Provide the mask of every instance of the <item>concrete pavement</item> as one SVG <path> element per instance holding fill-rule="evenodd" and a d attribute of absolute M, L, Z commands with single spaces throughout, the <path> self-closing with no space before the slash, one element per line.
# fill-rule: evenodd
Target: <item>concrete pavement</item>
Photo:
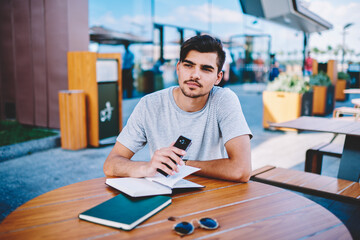
<path fill-rule="evenodd" d="M 96 148 L 91 148 L 75 151 L 64 150 L 58 147 L 9 160 L 0 162 L 0 177 L 1 181 L 0 190 L 0 222 L 12 211 L 25 202 L 39 195 L 60 187 L 77 182 L 104 176 L 102 169 L 103 162 L 109 153 L 113 145 Z M 238 95 L 246 118 L 254 136 L 251 141 L 252 149 L 252 159 L 253 169 L 269 164 L 281 167 L 298 169 L 302 170 L 305 157 L 305 152 L 308 148 L 321 142 L 328 141 L 334 136 L 328 133 L 312 133 L 304 132 L 299 134 L 292 132 L 285 132 L 264 130 L 262 126 L 262 103 L 261 86 L 250 87 L 243 85 L 230 85 L 229 87 Z M 325 166 L 323 174 L 336 176 L 336 173 L 339 160 L 330 157 L 324 161 Z M 125 123 L 139 99 L 128 99 L 123 101 L 123 122 Z M 140 160 L 149 159 L 149 155 L 147 147 L 146 147 L 134 156 L 134 160 Z M 337 106 L 351 106 L 350 100 L 343 102 L 337 102 Z M 339 137 L 336 141 L 342 142 L 344 137 Z"/>

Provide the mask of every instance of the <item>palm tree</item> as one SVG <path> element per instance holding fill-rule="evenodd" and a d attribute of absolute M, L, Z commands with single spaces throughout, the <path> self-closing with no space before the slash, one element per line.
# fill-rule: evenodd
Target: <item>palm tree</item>
<path fill-rule="evenodd" d="M 333 49 L 331 45 L 328 45 L 327 47 L 327 51 L 326 51 L 328 55 L 331 55 L 333 53 Z M 332 58 L 332 56 L 329 57 Z"/>
<path fill-rule="evenodd" d="M 338 59 L 338 55 L 339 57 L 340 52 L 342 52 L 342 47 L 339 43 L 334 49 L 334 51 L 333 51 L 335 56 L 336 56 L 337 61 Z"/>
<path fill-rule="evenodd" d="M 310 51 L 314 53 L 314 55 L 318 56 L 320 52 L 320 50 L 316 47 L 315 47 Z"/>

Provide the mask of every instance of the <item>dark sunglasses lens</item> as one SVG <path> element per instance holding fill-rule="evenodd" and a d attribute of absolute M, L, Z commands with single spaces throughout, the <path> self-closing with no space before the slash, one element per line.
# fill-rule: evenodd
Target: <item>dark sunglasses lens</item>
<path fill-rule="evenodd" d="M 194 226 L 191 224 L 187 222 L 181 222 L 175 225 L 174 229 L 178 234 L 184 235 L 191 234 L 194 230 Z"/>
<path fill-rule="evenodd" d="M 214 229 L 218 228 L 218 224 L 217 221 L 211 218 L 201 218 L 199 221 L 201 225 L 208 229 Z"/>

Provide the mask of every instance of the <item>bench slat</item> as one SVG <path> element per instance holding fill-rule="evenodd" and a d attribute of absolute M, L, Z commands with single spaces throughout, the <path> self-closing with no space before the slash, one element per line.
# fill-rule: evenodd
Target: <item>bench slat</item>
<path fill-rule="evenodd" d="M 348 196 L 353 197 L 359 199 L 360 197 L 360 187 L 359 183 L 355 183 L 355 182 L 347 188 L 342 192 L 340 194 L 344 196 Z"/>
<path fill-rule="evenodd" d="M 293 178 L 289 179 L 289 181 L 285 182 L 288 184 L 298 186 L 302 186 L 307 183 L 313 181 L 317 178 L 320 177 L 316 174 L 303 174 L 303 172 L 299 171 L 297 171 L 297 173 Z M 283 171 L 285 170 L 283 169 L 282 169 Z"/>
<path fill-rule="evenodd" d="M 268 165 L 261 168 L 257 169 L 253 171 L 252 170 L 251 176 L 255 176 L 262 173 L 266 172 L 275 168 L 276 167 Z"/>
<path fill-rule="evenodd" d="M 335 198 L 344 198 L 353 200 L 360 201 L 360 184 L 355 182 L 350 181 L 316 174 L 289 169 L 281 168 L 274 167 L 267 171 L 252 177 L 251 179 L 255 181 L 265 182 L 266 183 L 300 191 L 305 192 L 317 193 L 320 195 L 326 194 L 328 196 L 330 195 Z"/>
<path fill-rule="evenodd" d="M 325 146 L 319 149 L 319 151 L 325 154 L 329 154 L 340 155 L 337 157 L 341 157 L 343 151 L 344 145 L 345 144 L 332 143 L 330 143 Z"/>
<path fill-rule="evenodd" d="M 338 181 L 335 181 L 321 189 L 322 191 L 329 192 L 337 194 L 340 194 L 345 189 L 352 184 L 353 184 L 353 182 L 345 180 L 339 179 L 336 180 Z"/>

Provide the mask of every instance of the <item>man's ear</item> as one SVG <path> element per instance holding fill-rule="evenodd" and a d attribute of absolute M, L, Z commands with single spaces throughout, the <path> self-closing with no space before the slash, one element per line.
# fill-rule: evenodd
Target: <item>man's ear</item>
<path fill-rule="evenodd" d="M 221 81 L 223 77 L 223 71 L 220 71 L 217 75 L 217 79 L 215 83 L 215 85 L 218 85 Z"/>
<path fill-rule="evenodd" d="M 180 61 L 178 61 L 176 65 L 176 73 L 178 76 L 179 71 Z"/>

